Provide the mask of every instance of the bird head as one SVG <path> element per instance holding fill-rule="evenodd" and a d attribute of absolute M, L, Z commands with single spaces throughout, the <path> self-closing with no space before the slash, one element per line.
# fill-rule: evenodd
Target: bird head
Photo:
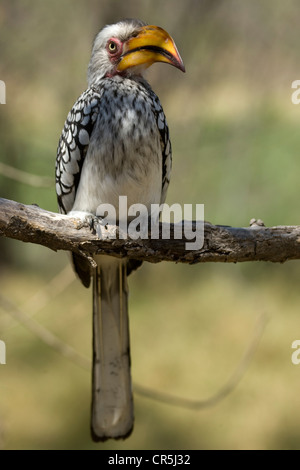
<path fill-rule="evenodd" d="M 155 62 L 164 62 L 172 65 L 184 72 L 185 68 L 174 41 L 166 31 L 159 27 L 152 25 L 148 25 L 138 20 L 124 20 L 113 25 L 108 25 L 99 32 L 95 39 L 88 71 L 88 80 L 90 85 L 100 78 L 107 77 L 112 77 L 116 75 L 139 75 Z"/>

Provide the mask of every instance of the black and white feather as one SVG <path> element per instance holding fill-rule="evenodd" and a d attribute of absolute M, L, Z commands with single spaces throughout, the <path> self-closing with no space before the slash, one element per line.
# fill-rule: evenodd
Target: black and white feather
<path fill-rule="evenodd" d="M 60 138 L 57 152 L 56 167 L 56 190 L 60 211 L 65 214 L 71 211 L 75 200 L 77 187 L 79 183 L 81 170 L 88 148 L 92 132 L 99 113 L 100 94 L 92 87 L 84 92 L 75 103 L 68 115 Z"/>
<path fill-rule="evenodd" d="M 136 158 L 136 166 L 145 165 L 145 161 L 138 162 L 139 157 L 146 159 L 146 154 L 139 155 L 139 145 L 148 122 L 148 116 L 152 122 L 150 130 L 150 140 L 159 139 L 162 177 L 161 182 L 161 194 L 158 202 L 162 204 L 165 200 L 170 179 L 172 162 L 172 153 L 168 127 L 162 107 L 158 98 L 143 79 L 126 78 L 126 86 L 119 86 L 120 77 L 100 79 L 97 85 L 91 86 L 80 96 L 69 113 L 59 141 L 56 163 L 56 190 L 60 211 L 65 214 L 73 210 L 82 169 L 91 141 L 94 149 L 96 139 L 98 145 L 110 146 L 109 153 L 115 152 L 115 147 L 118 143 L 119 156 L 106 154 L 103 158 L 103 162 L 97 162 L 100 166 L 96 171 L 102 173 L 102 180 L 107 174 L 126 170 L 120 168 L 126 152 L 126 141 L 119 139 L 119 135 L 124 133 L 124 127 L 128 125 L 127 138 L 133 131 L 131 145 L 133 154 L 125 166 L 133 165 Z M 111 137 L 108 145 L 107 138 L 108 131 Z M 76 209 L 90 211 L 90 207 Z M 134 178 L 134 169 L 129 176 Z M 115 110 L 115 116 L 110 113 Z M 140 123 L 140 130 L 136 123 Z M 151 141 L 149 147 L 152 152 Z"/>

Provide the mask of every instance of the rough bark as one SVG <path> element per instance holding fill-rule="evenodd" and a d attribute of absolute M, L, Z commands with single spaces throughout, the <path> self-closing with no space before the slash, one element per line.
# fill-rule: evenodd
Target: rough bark
<path fill-rule="evenodd" d="M 243 228 L 236 228 L 228 226 L 221 226 L 204 223 L 204 246 L 199 250 L 186 250 L 185 243 L 191 241 L 184 239 L 173 239 L 174 227 L 171 223 L 171 239 L 166 240 L 162 239 L 155 240 L 149 239 L 128 240 L 118 239 L 100 240 L 96 234 L 91 232 L 90 228 L 81 224 L 78 219 L 73 219 L 67 216 L 47 211 L 35 205 L 26 205 L 0 198 L 0 235 L 18 240 L 42 245 L 56 251 L 61 250 L 72 251 L 83 254 L 92 262 L 92 255 L 103 253 L 119 257 L 128 257 L 151 262 L 170 261 L 194 264 L 201 262 L 233 262 L 258 261 L 283 262 L 294 259 L 300 259 L 300 226 L 287 226 L 265 227 L 253 220 L 251 227 Z M 108 232 L 115 233 L 117 228 L 109 225 Z"/>

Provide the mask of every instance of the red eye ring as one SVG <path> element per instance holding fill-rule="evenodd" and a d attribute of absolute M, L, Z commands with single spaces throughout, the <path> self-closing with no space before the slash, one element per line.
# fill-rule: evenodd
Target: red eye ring
<path fill-rule="evenodd" d="M 122 52 L 123 48 L 123 44 L 122 43 L 119 39 L 115 38 L 110 38 L 107 43 L 107 44 L 106 48 L 110 56 L 115 57 L 115 56 L 119 56 Z"/>

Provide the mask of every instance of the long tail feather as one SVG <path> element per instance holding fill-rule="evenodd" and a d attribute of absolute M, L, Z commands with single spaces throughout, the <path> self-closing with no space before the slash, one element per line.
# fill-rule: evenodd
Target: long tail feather
<path fill-rule="evenodd" d="M 101 255 L 97 260 L 98 266 L 93 277 L 93 364 L 92 387 L 92 406 L 91 429 L 92 436 L 95 441 L 105 440 L 111 438 L 125 438 L 131 433 L 133 426 L 133 404 L 130 367 L 130 353 L 128 307 L 128 293 L 126 269 L 126 265 L 124 261 Z"/>

